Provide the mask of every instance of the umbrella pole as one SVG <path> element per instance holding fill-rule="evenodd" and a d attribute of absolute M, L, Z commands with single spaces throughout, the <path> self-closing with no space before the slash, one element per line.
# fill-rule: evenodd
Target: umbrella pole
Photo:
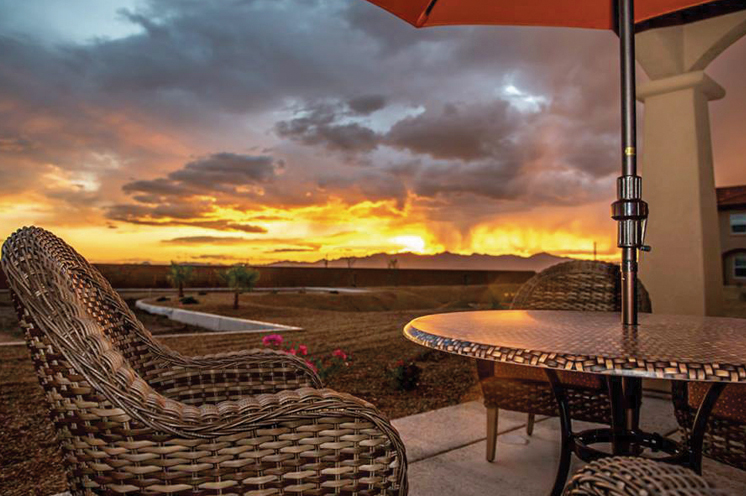
<path fill-rule="evenodd" d="M 622 324 L 627 325 L 638 325 L 637 307 L 637 294 L 638 250 L 650 250 L 644 244 L 644 240 L 648 206 L 641 198 L 642 190 L 642 179 L 637 175 L 636 152 L 636 92 L 635 69 L 634 8 L 634 0 L 617 0 L 617 16 L 620 41 L 622 116 L 622 149 L 623 155 L 622 174 L 617 181 L 617 201 L 612 204 L 612 218 L 618 222 L 618 245 L 622 250 L 621 278 L 622 314 Z"/>

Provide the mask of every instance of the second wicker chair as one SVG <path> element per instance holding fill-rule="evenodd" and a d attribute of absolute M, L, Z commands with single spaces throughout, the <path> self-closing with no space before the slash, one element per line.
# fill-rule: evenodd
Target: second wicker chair
<path fill-rule="evenodd" d="M 727 385 L 718 399 L 708 420 L 703 443 L 703 454 L 718 461 L 746 471 L 746 386 L 738 384 Z M 674 381 L 672 385 L 673 399 L 675 414 L 685 441 L 689 442 L 697 411 L 709 387 L 706 383 L 701 383 Z"/>
<path fill-rule="evenodd" d="M 541 272 L 521 286 L 510 309 L 526 310 L 604 311 L 608 312 L 621 311 L 621 299 L 619 267 L 609 263 L 593 261 L 572 261 L 553 266 Z M 478 360 L 477 367 L 487 412 L 487 461 L 495 460 L 499 409 L 528 413 L 527 433 L 531 435 L 535 415 L 559 416 L 557 404 L 544 372 L 535 368 Z M 605 384 L 595 375 L 560 371 L 559 378 L 564 383 L 572 418 L 585 421 L 609 424 L 611 420 L 609 402 Z M 647 292 L 640 282 L 638 286 L 638 307 L 641 312 L 651 312 L 651 303 Z"/>

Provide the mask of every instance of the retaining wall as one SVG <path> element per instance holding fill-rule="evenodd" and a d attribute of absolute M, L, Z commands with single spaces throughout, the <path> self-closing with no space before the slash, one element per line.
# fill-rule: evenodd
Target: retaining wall
<path fill-rule="evenodd" d="M 229 317 L 213 314 L 156 305 L 148 303 L 139 299 L 136 303 L 136 307 L 153 314 L 163 315 L 174 321 L 215 331 L 233 331 L 256 332 L 287 331 L 297 331 L 302 329 L 297 327 L 252 320 Z"/>

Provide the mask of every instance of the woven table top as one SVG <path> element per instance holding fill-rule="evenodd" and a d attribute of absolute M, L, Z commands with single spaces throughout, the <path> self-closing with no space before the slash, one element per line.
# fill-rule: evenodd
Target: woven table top
<path fill-rule="evenodd" d="M 700 381 L 746 382 L 746 319 L 674 315 L 640 314 L 638 327 L 626 328 L 621 324 L 619 313 L 591 312 L 509 310 L 464 312 L 429 315 L 412 320 L 404 329 L 405 336 L 418 344 L 451 353 L 514 364 L 601 374 Z"/>

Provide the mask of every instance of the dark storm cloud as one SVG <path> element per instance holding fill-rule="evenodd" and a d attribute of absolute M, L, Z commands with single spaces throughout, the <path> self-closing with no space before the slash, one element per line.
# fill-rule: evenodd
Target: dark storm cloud
<path fill-rule="evenodd" d="M 266 183 L 275 179 L 278 170 L 284 166 L 283 162 L 266 155 L 257 156 L 223 152 L 214 154 L 189 162 L 182 168 L 170 173 L 167 177 L 154 179 L 149 181 L 133 181 L 122 186 L 122 190 L 128 193 L 143 193 L 151 195 L 172 196 L 179 196 L 191 193 L 218 191 L 235 192 L 237 187 Z"/>
<path fill-rule="evenodd" d="M 165 208 L 133 204 L 111 206 L 107 212 L 108 219 L 112 220 L 141 225 L 160 226 L 180 226 L 193 227 L 223 231 L 231 231 L 262 234 L 267 232 L 266 228 L 257 225 L 232 222 L 224 220 L 208 220 L 190 219 L 189 217 L 198 217 L 211 213 L 211 208 L 199 208 L 189 211 L 181 209 L 182 205 L 169 205 Z M 188 213 L 188 218 L 178 218 Z"/>
<path fill-rule="evenodd" d="M 373 52 L 360 34 L 350 29 L 342 14 L 348 2 L 241 2 L 209 3 L 172 0 L 152 0 L 136 11 L 123 11 L 124 19 L 141 30 L 119 39 L 98 38 L 82 44 L 62 40 L 53 44 L 32 37 L 0 33 L 0 101 L 13 103 L 0 106 L 0 174 L 14 177 L 0 186 L 2 193 L 41 189 L 35 179 L 49 162 L 70 171 L 93 170 L 100 180 L 103 197 L 116 198 L 126 176 L 115 167 L 105 167 L 100 157 L 113 157 L 134 176 L 154 173 L 192 153 L 205 153 L 205 144 L 234 132 L 223 116 L 250 121 L 258 113 L 279 110 L 289 99 L 340 98 L 350 100 L 358 112 L 370 112 L 379 103 L 365 87 L 383 81 L 370 61 Z M 329 139 L 341 149 L 362 146 L 369 138 L 367 130 L 343 125 L 329 131 Z M 192 186 L 186 169 L 180 187 Z M 129 186 L 155 188 L 155 184 Z M 360 78 L 371 82 L 360 86 Z"/>
<path fill-rule="evenodd" d="M 229 153 L 218 153 L 186 164 L 184 168 L 169 174 L 169 179 L 200 188 L 207 184 L 208 189 L 220 189 L 231 186 L 266 182 L 275 178 L 277 168 L 282 168 L 283 162 L 276 162 L 271 156 L 252 156 Z"/>
<path fill-rule="evenodd" d="M 519 93 L 476 103 L 452 102 L 431 104 L 418 114 L 400 119 L 385 133 L 376 133 L 367 146 L 356 150 L 359 155 L 373 162 L 369 155 L 372 150 L 386 148 L 406 152 L 414 158 L 408 162 L 347 171 L 343 174 L 321 174 L 316 184 L 325 191 L 344 192 L 344 197 L 351 201 L 392 199 L 401 207 L 410 191 L 422 198 L 440 198 L 448 208 L 460 208 L 476 199 L 521 201 L 530 204 L 567 204 L 590 201 L 611 194 L 609 175 L 617 170 L 613 155 L 619 146 L 615 126 L 604 126 L 605 115 L 595 117 L 589 109 L 583 117 L 572 114 L 572 100 L 555 102 Z M 291 134 L 287 132 L 295 124 L 307 131 L 306 123 L 330 126 L 344 118 L 347 107 L 340 103 L 304 108 L 304 116 L 278 125 L 290 137 L 307 145 L 333 149 L 330 141 L 321 139 L 303 139 L 304 133 Z M 597 120 L 599 124 L 589 128 L 586 123 Z"/>
<path fill-rule="evenodd" d="M 248 238 L 232 236 L 186 236 L 162 240 L 161 243 L 175 245 L 205 245 L 209 244 L 216 245 L 258 245 L 265 246 L 269 243 L 278 246 L 277 251 L 294 251 L 317 250 L 322 246 L 317 243 L 313 243 L 302 239 L 290 238 Z"/>
<path fill-rule="evenodd" d="M 347 103 L 348 107 L 355 113 L 365 115 L 369 115 L 384 108 L 386 104 L 386 98 L 382 95 L 365 95 L 350 99 Z"/>
<path fill-rule="evenodd" d="M 122 190 L 127 193 L 142 193 L 136 199 L 145 203 L 157 203 L 159 196 L 176 196 L 188 194 L 190 191 L 184 184 L 175 181 L 170 178 L 158 178 L 151 180 L 140 180 L 127 183 L 122 186 Z"/>
<path fill-rule="evenodd" d="M 397 123 L 387 137 L 391 145 L 435 160 L 422 159 L 418 165 L 409 164 L 397 171 L 418 196 L 445 199 L 452 209 L 474 201 L 474 196 L 497 201 L 520 201 L 528 205 L 545 204 L 567 205 L 588 202 L 608 196 L 612 190 L 612 177 L 618 167 L 612 157 L 619 146 L 616 135 L 585 129 L 580 119 L 559 119 L 544 110 L 525 112 L 517 111 L 503 102 L 480 105 L 446 104 L 442 112 L 427 111 L 420 115 Z"/>
<path fill-rule="evenodd" d="M 475 205 L 486 215 L 499 212 L 505 201 L 524 202 L 512 208 L 529 208 L 536 204 L 566 204 L 613 196 L 613 178 L 618 168 L 618 75 L 616 37 L 611 33 L 536 28 L 468 27 L 417 30 L 364 1 L 215 1 L 153 0 L 122 15 L 137 30 L 126 37 L 51 44 L 30 37 L 0 33 L 0 194 L 33 193 L 70 206 L 85 205 L 115 221 L 153 225 L 180 225 L 239 232 L 261 232 L 263 227 L 213 219 L 219 206 L 250 213 L 262 208 L 322 204 L 332 195 L 348 202 L 389 199 L 402 206 L 414 193 L 433 214 L 466 225 L 473 224 Z M 85 173 L 101 184 L 99 191 L 58 188 L 40 180 L 51 164 L 68 173 Z M 252 153 L 210 153 L 226 149 Z"/>
<path fill-rule="evenodd" d="M 330 93 L 345 94 L 353 89 L 351 67 L 362 73 L 371 72 L 363 59 L 356 61 L 354 51 L 340 50 L 340 43 L 355 47 L 361 39 L 347 28 L 340 14 L 347 2 L 302 2 L 278 0 L 271 2 L 184 2 L 174 1 L 151 1 L 146 9 L 122 12 L 131 23 L 142 27 L 142 34 L 99 44 L 93 54 L 87 50 L 81 56 L 93 55 L 90 75 L 117 97 L 129 99 L 129 95 L 150 95 L 152 102 L 169 111 L 178 113 L 184 104 L 238 113 L 271 109 L 286 98 L 296 96 L 325 96 Z"/>
<path fill-rule="evenodd" d="M 108 211 L 108 217 L 113 220 L 124 221 L 134 223 L 151 223 L 158 219 L 165 218 L 175 219 L 179 222 L 209 213 L 212 209 L 210 204 L 206 202 L 191 202 L 185 201 L 182 203 L 163 203 L 155 206 L 132 204 L 121 204 L 110 207 Z"/>
<path fill-rule="evenodd" d="M 521 183 L 515 177 L 537 151 L 532 139 L 512 136 L 532 123 L 472 83 L 493 80 L 490 92 L 499 87 L 508 67 L 532 92 L 559 98 L 566 87 L 606 78 L 601 61 L 584 70 L 583 62 L 608 59 L 578 35 L 559 35 L 536 31 L 519 39 L 520 30 L 471 28 L 416 30 L 365 2 L 234 2 L 227 4 L 163 0 L 122 15 L 141 32 L 119 39 L 100 39 L 88 44 L 51 47 L 20 39 L 5 39 L 0 84 L 11 98 L 24 102 L 26 117 L 48 107 L 65 123 L 46 135 L 23 135 L 23 140 L 2 141 L 5 149 L 19 150 L 34 143 L 34 159 L 74 169 L 92 161 L 81 150 L 121 157 L 131 170 L 150 175 L 162 152 L 126 140 L 106 114 L 124 108 L 145 117 L 153 125 L 177 130 L 188 138 L 192 133 L 220 135 L 221 128 L 209 129 L 219 114 L 251 116 L 280 108 L 286 101 L 305 102 L 292 117 L 274 124 L 276 137 L 336 153 L 347 163 L 363 163 L 377 170 L 364 173 L 329 171 L 330 163 L 306 161 L 294 168 L 293 180 L 306 185 L 284 186 L 290 175 L 279 178 L 280 160 L 225 154 L 207 156 L 154 179 L 129 181 L 120 189 L 136 203 L 109 209 L 109 217 L 133 220 L 206 217 L 216 205 L 266 203 L 277 205 L 315 198 L 304 196 L 318 187 L 352 201 L 366 195 L 403 201 L 409 189 L 423 195 L 471 192 L 502 198 Z M 425 159 L 419 173 L 397 175 L 372 156 L 386 146 Z M 568 123 L 590 119 L 588 135 L 603 121 L 585 110 L 614 92 L 598 83 L 585 107 L 569 104 L 557 110 Z M 421 114 L 400 119 L 387 133 L 369 121 L 395 103 L 426 108 Z M 547 167 L 592 169 L 594 160 L 580 151 Z M 556 36 L 578 46 L 578 63 L 556 70 L 562 59 Z M 480 180 L 488 172 L 503 179 L 500 185 L 488 186 L 462 174 L 446 177 L 457 170 L 473 170 Z M 477 91 L 484 105 L 457 103 Z M 201 192 L 215 197 L 215 204 L 194 201 Z M 239 187 L 263 187 L 262 199 Z M 2 123 L 20 122 L 16 115 L 3 114 Z M 0 136 L 18 136 L 17 130 L 1 131 Z M 527 186 L 512 196 L 527 196 Z M 102 170 L 103 179 L 115 173 Z M 292 16 L 303 19 L 304 29 Z"/>
<path fill-rule="evenodd" d="M 513 147 L 508 141 L 525 120 L 518 112 L 512 111 L 508 102 L 501 100 L 468 107 L 456 104 L 446 104 L 441 108 L 429 109 L 417 116 L 405 118 L 394 125 L 386 136 L 387 143 L 394 147 L 406 149 L 414 153 L 425 154 L 437 159 L 456 159 L 468 161 L 494 157 Z"/>
<path fill-rule="evenodd" d="M 165 177 L 129 182 L 121 188 L 138 203 L 114 205 L 107 210 L 107 217 L 112 220 L 145 225 L 182 225 L 227 231 L 240 231 L 252 233 L 265 233 L 265 229 L 259 226 L 208 219 L 218 205 L 229 205 L 237 200 L 245 200 L 257 195 L 251 193 L 251 187 L 262 187 L 275 180 L 284 163 L 266 155 L 256 156 L 222 152 L 203 157 L 187 163 L 181 168 L 170 173 Z"/>
<path fill-rule="evenodd" d="M 373 151 L 379 144 L 381 139 L 378 133 L 366 126 L 356 122 L 345 122 L 344 120 L 350 113 L 367 115 L 375 111 L 377 105 L 384 106 L 384 100 L 377 101 L 354 101 L 348 102 L 349 107 L 339 104 L 324 103 L 309 106 L 302 109 L 298 112 L 298 116 L 288 120 L 278 122 L 275 126 L 276 133 L 281 137 L 300 142 L 305 145 L 320 145 L 328 150 L 342 152 L 347 154 Z"/>
<path fill-rule="evenodd" d="M 128 193 L 142 193 L 151 197 L 162 196 L 175 196 L 179 197 L 191 194 L 220 192 L 235 193 L 238 188 L 266 183 L 275 179 L 277 172 L 284 165 L 282 161 L 277 161 L 269 156 L 254 156 L 222 152 L 214 154 L 189 162 L 182 168 L 170 173 L 164 178 L 134 181 L 126 184 L 121 188 Z"/>
<path fill-rule="evenodd" d="M 203 245 L 207 244 L 224 245 L 250 244 L 253 240 L 239 237 L 228 237 L 206 236 L 191 236 L 189 237 L 181 237 L 160 241 L 164 244 L 185 245 Z"/>

